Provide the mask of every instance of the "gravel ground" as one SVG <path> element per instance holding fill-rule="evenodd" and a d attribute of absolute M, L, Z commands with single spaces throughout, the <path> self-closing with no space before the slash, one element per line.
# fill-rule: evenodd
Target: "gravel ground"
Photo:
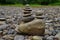
<path fill-rule="evenodd" d="M 47 34 L 45 34 L 43 37 L 42 36 L 28 36 L 28 35 L 23 34 L 22 35 L 15 31 L 16 26 L 19 26 L 18 23 L 20 23 L 22 19 L 22 14 L 23 14 L 23 8 L 20 8 L 20 7 L 8 7 L 8 6 L 0 6 L 0 18 L 10 18 L 5 21 L 4 22 L 2 21 L 3 23 L 0 22 L 0 40 L 35 40 L 36 39 L 36 40 L 54 40 L 53 38 L 55 38 L 56 37 L 56 39 L 58 39 L 58 35 L 60 37 L 59 35 L 60 35 L 60 25 L 57 24 L 60 24 L 60 7 L 48 7 L 47 8 L 45 7 L 45 8 L 32 8 L 33 11 L 32 12 L 34 17 L 35 16 L 36 11 L 40 11 L 41 13 L 44 13 L 44 16 L 45 16 L 45 23 L 46 25 L 45 28 L 47 29 L 45 30 Z M 56 23 L 57 25 L 56 26 L 55 25 L 53 26 L 53 23 Z M 57 22 L 52 22 L 50 20 L 53 20 Z M 59 31 L 58 28 L 59 28 Z M 50 28 L 52 28 L 50 29 Z M 60 40 L 60 38 L 59 39 Z M 17 19 L 16 19 L 17 18 Z M 57 37 L 56 36 L 57 36 Z"/>

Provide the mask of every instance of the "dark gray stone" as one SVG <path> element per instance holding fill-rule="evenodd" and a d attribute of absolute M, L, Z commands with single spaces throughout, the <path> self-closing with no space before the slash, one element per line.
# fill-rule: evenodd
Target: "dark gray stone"
<path fill-rule="evenodd" d="M 8 29 L 7 28 L 8 26 L 9 25 L 5 24 L 0 26 L 0 30 Z"/>

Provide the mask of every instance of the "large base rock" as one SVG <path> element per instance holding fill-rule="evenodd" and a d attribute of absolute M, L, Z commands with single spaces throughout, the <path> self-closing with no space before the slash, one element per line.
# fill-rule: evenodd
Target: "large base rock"
<path fill-rule="evenodd" d="M 20 23 L 20 27 L 18 29 L 19 31 L 25 33 L 33 35 L 43 35 L 45 31 L 45 25 L 44 21 L 40 20 L 41 19 L 37 19 L 30 22 L 21 24 Z"/>

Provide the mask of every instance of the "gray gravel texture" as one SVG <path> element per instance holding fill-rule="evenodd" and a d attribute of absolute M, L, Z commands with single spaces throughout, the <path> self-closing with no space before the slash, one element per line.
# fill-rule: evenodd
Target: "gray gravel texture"
<path fill-rule="evenodd" d="M 18 23 L 19 25 L 23 17 L 22 15 L 23 13 L 23 8 L 17 7 L 15 7 L 11 6 L 13 7 L 5 6 L 0 6 L 0 18 L 6 18 L 6 21 L 3 23 L 1 24 L 0 22 L 0 31 L 3 31 L 1 32 L 0 33 L 0 40 L 30 40 L 32 39 L 28 37 L 30 37 L 30 36 L 23 34 L 19 34 L 19 33 L 15 31 L 15 28 L 19 26 Z M 44 13 L 45 18 L 44 18 L 46 26 L 45 25 L 46 30 L 47 30 L 45 35 L 43 36 L 42 40 L 55 40 L 53 39 L 57 36 L 56 35 L 59 36 L 58 33 L 60 33 L 60 26 L 59 28 L 60 24 L 59 26 L 60 22 L 60 7 L 45 7 L 43 8 L 32 8 L 32 12 L 34 17 L 36 12 L 37 11 L 41 11 L 39 12 Z M 52 19 L 53 22 L 51 22 Z M 56 26 L 56 24 L 57 24 L 57 25 Z M 51 28 L 51 29 L 50 30 L 50 28 Z M 9 35 L 11 36 L 8 36 Z M 26 38 L 26 36 L 27 36 L 27 37 Z M 33 36 L 32 35 L 32 37 L 33 37 Z M 11 37 L 12 37 L 13 38 L 11 38 Z M 57 38 L 58 38 L 59 37 L 57 37 Z M 9 39 L 9 38 L 10 38 L 10 39 Z"/>

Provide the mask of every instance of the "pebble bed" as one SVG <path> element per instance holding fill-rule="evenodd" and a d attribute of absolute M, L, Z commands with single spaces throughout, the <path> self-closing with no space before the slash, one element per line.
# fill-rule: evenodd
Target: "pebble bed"
<path fill-rule="evenodd" d="M 0 21 L 0 40 L 60 40 L 60 7 L 52 7 L 38 8 L 32 8 L 32 12 L 34 17 L 36 12 L 36 11 L 40 11 L 44 13 L 44 17 L 46 18 L 44 18 L 46 26 L 45 27 L 45 34 L 42 36 L 38 36 L 34 35 L 36 36 L 29 35 L 23 34 L 25 33 L 20 33 L 15 30 L 19 25 L 23 17 L 22 15 L 23 13 L 23 8 L 17 7 L 12 7 L 4 6 L 0 6 L 0 18 L 1 18 L 5 19 L 3 18 L 7 19 L 4 21 Z"/>

